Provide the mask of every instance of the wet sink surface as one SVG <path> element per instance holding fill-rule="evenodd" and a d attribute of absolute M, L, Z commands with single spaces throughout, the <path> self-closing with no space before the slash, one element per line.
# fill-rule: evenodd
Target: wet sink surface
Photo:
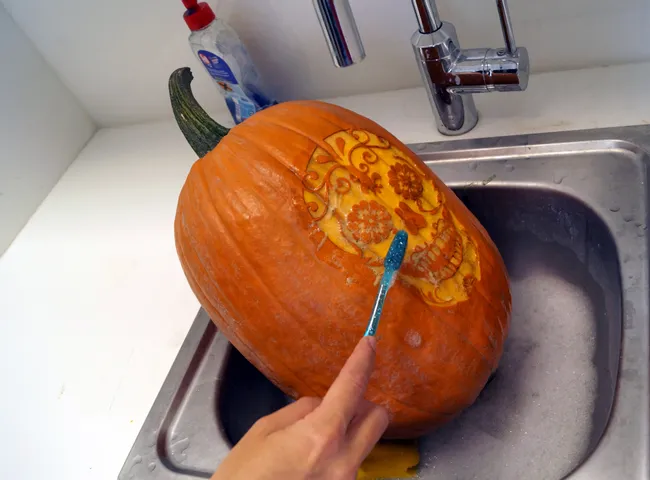
<path fill-rule="evenodd" d="M 511 279 L 513 306 L 511 329 L 496 378 L 485 389 L 475 404 L 454 422 L 424 439 L 422 443 L 425 465 L 440 478 L 529 479 L 560 479 L 577 467 L 596 444 L 604 431 L 613 402 L 621 338 L 621 288 L 615 243 L 600 218 L 584 204 L 558 193 L 534 189 L 516 190 L 504 189 L 478 190 L 458 192 L 489 232 L 502 253 Z"/>
<path fill-rule="evenodd" d="M 606 479 L 648 479 L 648 304 L 646 151 L 650 128 L 629 128 L 411 146 L 452 189 L 484 225 L 502 253 L 511 279 L 513 310 L 511 329 L 499 370 L 472 407 L 451 423 L 419 441 L 422 459 L 418 477 L 424 479 Z M 285 405 L 288 399 L 228 344 L 201 311 L 120 474 L 120 478 L 188 479 L 209 477 L 223 457 L 257 419 Z"/>

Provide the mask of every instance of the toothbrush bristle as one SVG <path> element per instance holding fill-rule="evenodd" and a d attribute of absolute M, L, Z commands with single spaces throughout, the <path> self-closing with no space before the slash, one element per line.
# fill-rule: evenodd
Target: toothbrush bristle
<path fill-rule="evenodd" d="M 408 235 L 406 231 L 400 229 L 395 236 L 392 241 L 387 254 L 384 260 L 384 265 L 385 269 L 396 271 L 400 268 L 405 254 L 408 240 Z"/>

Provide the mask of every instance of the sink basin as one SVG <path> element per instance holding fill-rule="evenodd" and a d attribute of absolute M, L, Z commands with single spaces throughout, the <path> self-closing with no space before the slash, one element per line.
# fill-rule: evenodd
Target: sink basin
<path fill-rule="evenodd" d="M 419 479 L 485 479 L 516 480 L 649 479 L 648 452 L 649 361 L 647 232 L 648 200 L 646 164 L 650 147 L 650 127 L 625 128 L 414 145 L 410 146 L 449 185 L 486 228 L 502 254 L 510 276 L 513 301 L 511 329 L 497 373 L 473 405 L 452 422 L 420 440 L 421 461 Z M 184 479 L 209 478 L 221 460 L 257 419 L 286 405 L 289 400 L 235 350 L 201 310 L 121 472 L 120 478 Z"/>

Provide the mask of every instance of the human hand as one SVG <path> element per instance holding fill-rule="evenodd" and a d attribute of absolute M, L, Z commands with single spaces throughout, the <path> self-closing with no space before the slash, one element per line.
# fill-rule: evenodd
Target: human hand
<path fill-rule="evenodd" d="M 375 337 L 363 337 L 360 341 L 323 399 L 305 397 L 257 421 L 225 459 L 213 476 L 211 480 L 307 480 L 354 480 L 360 465 L 381 437 L 389 423 L 388 411 L 363 399 L 374 364 L 376 343 Z"/>

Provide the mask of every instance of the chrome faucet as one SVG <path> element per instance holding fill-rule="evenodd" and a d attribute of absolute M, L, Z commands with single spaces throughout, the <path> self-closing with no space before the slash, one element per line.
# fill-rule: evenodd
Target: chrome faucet
<path fill-rule="evenodd" d="M 436 120 L 438 130 L 444 135 L 459 135 L 470 131 L 478 123 L 478 113 L 471 94 L 496 91 L 523 91 L 527 88 L 529 73 L 529 58 L 526 48 L 516 46 L 513 31 L 506 0 L 496 0 L 497 7 L 504 38 L 505 48 L 495 49 L 461 49 L 454 25 L 440 20 L 434 0 L 411 0 L 419 28 L 413 35 L 411 40 L 417 62 Z M 339 67 L 347 67 L 363 60 L 365 52 L 348 0 L 312 0 L 335 65 Z"/>

